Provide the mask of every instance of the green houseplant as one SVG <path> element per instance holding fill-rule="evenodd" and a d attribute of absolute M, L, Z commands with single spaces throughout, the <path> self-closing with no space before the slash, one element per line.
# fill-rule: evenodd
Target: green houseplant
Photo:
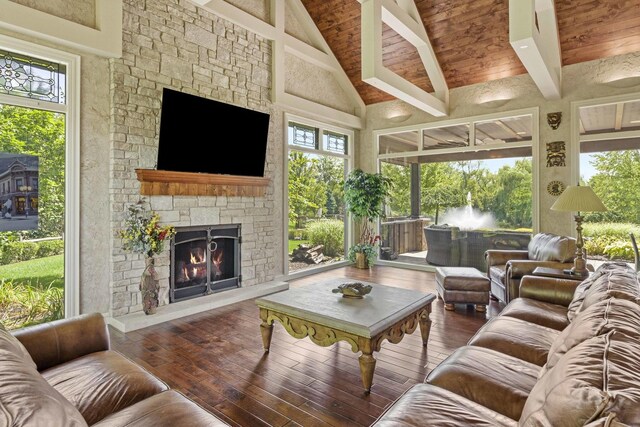
<path fill-rule="evenodd" d="M 357 267 L 364 268 L 373 265 L 377 257 L 377 245 L 380 241 L 380 236 L 374 234 L 374 223 L 383 213 L 383 202 L 388 195 L 391 185 L 390 179 L 379 173 L 371 173 L 365 172 L 360 169 L 354 169 L 348 176 L 344 184 L 344 199 L 347 210 L 352 216 L 356 223 L 359 230 L 359 241 L 348 250 L 348 258 L 351 262 L 355 262 Z"/>

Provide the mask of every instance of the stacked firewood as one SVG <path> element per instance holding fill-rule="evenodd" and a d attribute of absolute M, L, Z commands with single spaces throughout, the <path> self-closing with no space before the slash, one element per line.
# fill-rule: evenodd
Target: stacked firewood
<path fill-rule="evenodd" d="M 293 261 L 304 262 L 310 264 L 319 264 L 323 262 L 326 258 L 323 253 L 324 245 L 317 245 L 313 246 L 308 244 L 299 244 L 297 248 L 292 251 L 291 260 Z"/>

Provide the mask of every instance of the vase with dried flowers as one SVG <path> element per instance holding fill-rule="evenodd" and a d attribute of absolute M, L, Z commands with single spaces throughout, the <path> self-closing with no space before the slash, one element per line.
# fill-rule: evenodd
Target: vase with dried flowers
<path fill-rule="evenodd" d="M 143 302 L 143 309 L 146 314 L 154 314 L 159 304 L 159 285 L 157 273 L 155 269 L 155 255 L 161 252 L 164 248 L 164 242 L 175 235 L 175 228 L 170 225 L 161 226 L 158 213 L 147 208 L 147 204 L 143 198 L 136 203 L 129 206 L 126 213 L 124 228 L 118 231 L 123 243 L 123 249 L 143 255 L 145 259 L 145 265 L 140 284 Z"/>

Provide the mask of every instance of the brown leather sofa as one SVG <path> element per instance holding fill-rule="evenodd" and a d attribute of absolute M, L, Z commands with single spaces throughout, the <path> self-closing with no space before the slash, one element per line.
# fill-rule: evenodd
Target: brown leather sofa
<path fill-rule="evenodd" d="M 532 237 L 527 250 L 500 250 L 490 249 L 485 252 L 485 256 L 487 268 L 487 275 L 491 281 L 491 295 L 503 302 L 507 303 L 519 296 L 519 287 L 522 276 L 531 275 L 535 267 L 546 267 L 560 269 L 570 269 L 573 265 L 576 249 L 576 242 L 574 238 L 547 233 L 537 233 Z"/>
<path fill-rule="evenodd" d="M 0 426 L 45 426 L 49 427 L 102 426 L 224 426 L 228 425 L 180 393 L 169 389 L 167 385 L 139 366 L 120 354 L 110 349 L 109 331 L 101 314 L 89 314 L 26 328 L 9 333 L 0 324 Z"/>
<path fill-rule="evenodd" d="M 526 276 L 521 280 L 520 296 L 509 303 L 500 314 L 489 321 L 462 347 L 455 351 L 428 374 L 423 384 L 415 385 L 388 408 L 375 423 L 376 427 L 399 426 L 640 426 L 640 291 L 637 272 L 625 264 L 606 263 L 583 282 L 532 276 Z"/>

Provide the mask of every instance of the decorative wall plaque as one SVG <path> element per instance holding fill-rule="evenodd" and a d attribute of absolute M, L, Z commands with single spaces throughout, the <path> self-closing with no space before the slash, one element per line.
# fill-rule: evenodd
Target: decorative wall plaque
<path fill-rule="evenodd" d="M 547 121 L 550 127 L 554 130 L 558 129 L 561 123 L 562 117 L 562 112 L 556 112 L 552 113 L 548 113 L 547 116 Z"/>
<path fill-rule="evenodd" d="M 565 189 L 565 184 L 560 181 L 552 181 L 548 184 L 547 189 L 548 193 L 553 196 L 559 196 Z"/>
<path fill-rule="evenodd" d="M 565 141 L 554 141 L 546 144 L 547 154 L 547 162 L 546 166 L 549 167 L 562 166 L 566 166 L 565 159 L 566 156 L 565 151 Z"/>

